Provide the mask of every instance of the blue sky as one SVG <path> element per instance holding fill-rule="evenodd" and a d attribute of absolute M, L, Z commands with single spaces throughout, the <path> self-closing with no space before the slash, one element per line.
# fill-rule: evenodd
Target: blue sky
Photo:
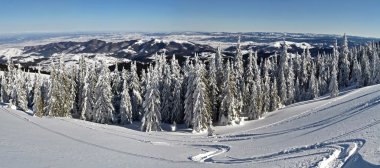
<path fill-rule="evenodd" d="M 36 32 L 50 32 L 125 31 L 162 32 L 181 31 L 220 31 L 243 32 L 271 31 L 278 32 L 303 32 L 333 34 L 341 34 L 346 33 L 353 35 L 380 37 L 380 19 L 379 15 L 380 5 L 380 0 L 0 0 L 0 34 L 11 33 Z"/>

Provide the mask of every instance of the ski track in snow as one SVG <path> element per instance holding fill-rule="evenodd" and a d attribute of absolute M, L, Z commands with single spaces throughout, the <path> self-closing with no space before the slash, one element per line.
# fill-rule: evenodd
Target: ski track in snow
<path fill-rule="evenodd" d="M 121 154 L 134 156 L 147 159 L 158 160 L 173 163 L 209 163 L 226 165 L 235 164 L 239 165 L 245 163 L 266 163 L 313 155 L 320 156 L 318 161 L 310 163 L 312 167 L 324 168 L 349 167 L 353 159 L 364 145 L 366 143 L 366 139 L 354 138 L 343 139 L 347 136 L 371 127 L 380 124 L 380 119 L 363 126 L 343 132 L 333 137 L 327 137 L 327 140 L 315 144 L 299 146 L 295 146 L 287 149 L 283 147 L 281 151 L 262 155 L 252 156 L 228 156 L 227 154 L 234 146 L 228 143 L 232 142 L 250 140 L 263 137 L 280 135 L 288 133 L 286 128 L 279 131 L 259 134 L 254 134 L 251 132 L 272 127 L 279 127 L 283 124 L 294 122 L 299 119 L 309 117 L 321 111 L 325 110 L 324 106 L 338 106 L 333 103 L 358 93 L 361 91 L 368 92 L 365 88 L 350 91 L 344 95 L 331 99 L 324 103 L 310 109 L 274 122 L 254 128 L 247 128 L 241 131 L 223 134 L 213 137 L 206 137 L 203 135 L 177 135 L 170 137 L 167 133 L 157 134 L 144 133 L 121 128 L 93 123 L 89 124 L 88 122 L 64 118 L 55 118 L 60 121 L 79 127 L 101 132 L 102 133 L 156 146 L 173 146 L 183 148 L 191 148 L 194 150 L 201 150 L 202 152 L 188 157 L 183 160 L 178 160 L 144 155 L 123 151 L 103 145 L 96 144 L 92 142 L 69 135 L 47 127 L 32 120 L 28 116 L 24 117 L 4 107 L 0 107 L 8 114 L 32 124 L 44 130 L 71 140 L 97 148 Z M 361 100 L 350 106 L 347 112 L 335 114 L 326 120 L 309 123 L 306 125 L 290 129 L 290 131 L 295 131 L 313 128 L 321 129 L 334 124 L 335 120 L 341 121 L 367 110 L 380 104 L 380 97 L 375 97 L 369 100 L 361 98 L 380 91 L 374 91 L 355 97 Z"/>

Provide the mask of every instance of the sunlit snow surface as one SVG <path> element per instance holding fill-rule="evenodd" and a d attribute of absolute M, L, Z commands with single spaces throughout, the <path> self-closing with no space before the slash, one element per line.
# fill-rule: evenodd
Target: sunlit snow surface
<path fill-rule="evenodd" d="M 129 125 L 125 128 L 120 126 L 104 125 L 78 120 L 66 118 L 41 118 L 30 116 L 29 114 L 4 107 L 0 107 L 0 167 L 8 168 L 17 167 L 163 167 L 296 167 L 380 167 L 380 85 L 376 85 L 359 89 L 342 92 L 339 97 L 332 99 L 325 97 L 315 100 L 294 104 L 272 113 L 266 114 L 264 119 L 253 121 L 247 121 L 242 125 L 215 127 L 215 137 L 207 137 L 207 133 L 201 134 L 191 134 L 190 130 L 178 128 L 177 132 L 140 132 L 137 124 Z"/>

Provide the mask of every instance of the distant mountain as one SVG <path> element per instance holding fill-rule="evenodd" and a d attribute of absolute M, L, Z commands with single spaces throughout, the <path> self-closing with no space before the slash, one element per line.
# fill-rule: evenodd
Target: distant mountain
<path fill-rule="evenodd" d="M 58 53 L 63 54 L 79 54 L 83 53 L 100 54 L 108 54 L 109 57 L 123 58 L 140 61 L 147 61 L 152 55 L 156 54 L 166 53 L 167 55 L 171 55 L 175 54 L 181 56 L 191 56 L 197 53 L 215 52 L 214 48 L 207 45 L 201 45 L 186 41 L 168 41 L 162 40 L 152 39 L 148 41 L 138 40 L 134 40 L 118 42 L 108 42 L 100 40 L 95 39 L 85 42 L 65 42 L 51 43 L 46 45 L 30 46 L 24 47 L 23 51 L 26 54 L 41 55 L 45 57 L 48 57 Z"/>
<path fill-rule="evenodd" d="M 173 33 L 107 34 L 76 34 L 64 35 L 65 34 L 54 35 L 48 34 L 45 39 L 36 35 L 32 36 L 35 39 L 44 39 L 41 41 L 24 41 L 13 47 L 6 47 L 0 50 L 0 63 L 4 64 L 10 57 L 15 62 L 27 67 L 41 65 L 46 67 L 53 61 L 59 57 L 63 57 L 64 61 L 70 64 L 76 64 L 81 56 L 87 57 L 90 61 L 99 60 L 107 61 L 111 65 L 117 63 L 126 63 L 132 61 L 137 61 L 141 63 L 147 63 L 152 61 L 154 55 L 164 53 L 170 57 L 175 54 L 183 62 L 185 56 L 192 57 L 197 53 L 205 58 L 216 52 L 218 45 L 222 47 L 223 56 L 232 57 L 236 54 L 236 44 L 238 40 L 238 36 L 241 36 L 241 46 L 243 54 L 247 55 L 249 50 L 258 52 L 259 57 L 267 57 L 276 52 L 280 52 L 283 41 L 285 39 L 288 46 L 288 52 L 293 53 L 302 53 L 304 49 L 309 48 L 313 57 L 318 53 L 331 52 L 332 45 L 337 38 L 339 43 L 341 36 L 335 35 L 288 33 L 254 32 L 250 33 L 206 32 L 175 32 Z M 348 36 L 350 47 L 360 45 L 379 40 L 375 38 L 369 38 L 352 36 Z M 7 37 L 8 40 L 13 38 Z M 89 39 L 91 37 L 97 39 Z"/>

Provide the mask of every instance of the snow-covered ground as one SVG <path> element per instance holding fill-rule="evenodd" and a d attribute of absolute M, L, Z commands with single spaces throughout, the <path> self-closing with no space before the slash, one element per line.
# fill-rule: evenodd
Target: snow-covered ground
<path fill-rule="evenodd" d="M 140 132 L 137 125 L 130 125 L 126 128 L 112 125 L 104 125 L 66 118 L 40 118 L 31 116 L 25 113 L 0 106 L 0 167 L 10 168 L 15 167 L 166 167 L 300 167 L 350 167 L 371 168 L 380 167 L 380 85 L 368 87 L 342 92 L 339 97 L 332 99 L 325 97 L 315 100 L 295 104 L 265 115 L 263 119 L 247 122 L 243 125 L 220 127 L 215 127 L 216 137 L 208 137 L 204 134 L 192 134 L 187 130 L 180 130 L 176 132 Z"/>

